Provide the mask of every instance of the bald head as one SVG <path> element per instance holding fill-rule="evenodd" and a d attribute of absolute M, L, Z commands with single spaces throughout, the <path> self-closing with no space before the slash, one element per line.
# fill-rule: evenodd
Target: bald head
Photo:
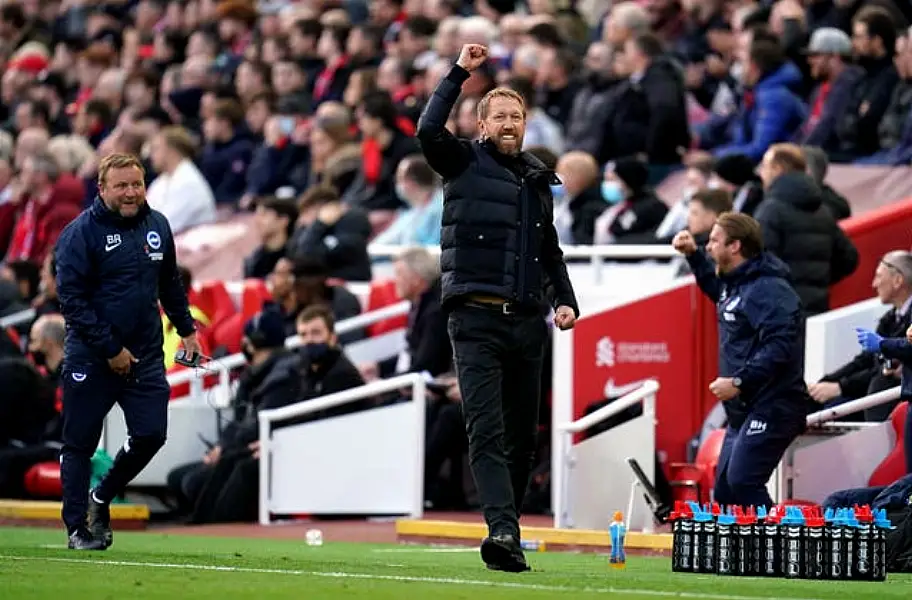
<path fill-rule="evenodd" d="M 563 184 L 567 195 L 572 198 L 578 195 L 583 191 L 597 183 L 599 179 L 599 169 L 596 160 L 589 154 L 579 151 L 573 151 L 565 154 L 558 160 L 556 171 Z"/>
<path fill-rule="evenodd" d="M 65 337 L 65 322 L 63 317 L 58 314 L 48 314 L 40 316 L 33 324 L 30 333 L 30 339 L 33 339 L 63 346 Z"/>
<path fill-rule="evenodd" d="M 351 112 L 342 102 L 330 101 L 321 104 L 317 109 L 315 116 L 322 121 L 343 126 L 347 126 L 351 125 Z"/>
<path fill-rule="evenodd" d="M 46 129 L 38 127 L 32 127 L 24 130 L 20 133 L 17 139 L 15 148 L 14 161 L 17 168 L 21 168 L 26 159 L 47 150 L 50 138 L 49 133 Z"/>

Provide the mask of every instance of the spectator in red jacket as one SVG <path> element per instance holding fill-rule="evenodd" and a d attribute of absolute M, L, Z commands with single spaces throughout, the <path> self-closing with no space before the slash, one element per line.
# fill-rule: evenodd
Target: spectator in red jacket
<path fill-rule="evenodd" d="M 84 191 L 81 182 L 72 175 L 62 174 L 53 156 L 44 150 L 24 159 L 20 176 L 21 189 L 25 190 L 18 201 L 18 212 L 5 260 L 27 260 L 41 264 L 56 242 L 58 236 L 65 226 L 81 212 Z"/>

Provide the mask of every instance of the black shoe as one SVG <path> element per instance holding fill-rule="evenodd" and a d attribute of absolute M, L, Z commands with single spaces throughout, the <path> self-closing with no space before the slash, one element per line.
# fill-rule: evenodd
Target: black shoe
<path fill-rule="evenodd" d="M 88 528 L 94 538 L 101 541 L 106 548 L 111 546 L 113 542 L 113 533 L 110 522 L 110 510 L 108 504 L 100 503 L 95 501 L 94 497 L 90 497 L 88 512 Z"/>
<path fill-rule="evenodd" d="M 527 563 L 517 538 L 509 534 L 502 534 L 485 538 L 481 545 L 481 556 L 488 569 L 517 573 L 531 570 Z"/>
<path fill-rule="evenodd" d="M 69 535 L 68 548 L 75 550 L 105 550 L 107 547 L 103 541 L 92 536 L 88 529 L 83 527 L 74 531 Z"/>

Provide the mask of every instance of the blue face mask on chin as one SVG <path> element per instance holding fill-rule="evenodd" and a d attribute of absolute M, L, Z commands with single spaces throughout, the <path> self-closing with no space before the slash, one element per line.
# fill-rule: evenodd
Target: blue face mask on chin
<path fill-rule="evenodd" d="M 604 200 L 609 204 L 616 204 L 624 200 L 624 193 L 619 183 L 612 181 L 603 181 L 601 184 L 601 193 Z"/>

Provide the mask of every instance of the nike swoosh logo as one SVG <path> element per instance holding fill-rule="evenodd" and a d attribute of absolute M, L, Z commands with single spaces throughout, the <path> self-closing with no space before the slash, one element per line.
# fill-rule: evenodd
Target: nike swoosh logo
<path fill-rule="evenodd" d="M 610 398 L 615 398 L 623 396 L 632 392 L 640 388 L 648 379 L 637 380 L 629 383 L 616 386 L 613 378 L 610 378 L 606 384 L 604 390 L 605 397 Z"/>
<path fill-rule="evenodd" d="M 105 252 L 110 251 L 120 246 L 122 244 L 120 243 L 115 243 L 117 244 L 110 245 L 106 245 L 105 248 Z"/>

